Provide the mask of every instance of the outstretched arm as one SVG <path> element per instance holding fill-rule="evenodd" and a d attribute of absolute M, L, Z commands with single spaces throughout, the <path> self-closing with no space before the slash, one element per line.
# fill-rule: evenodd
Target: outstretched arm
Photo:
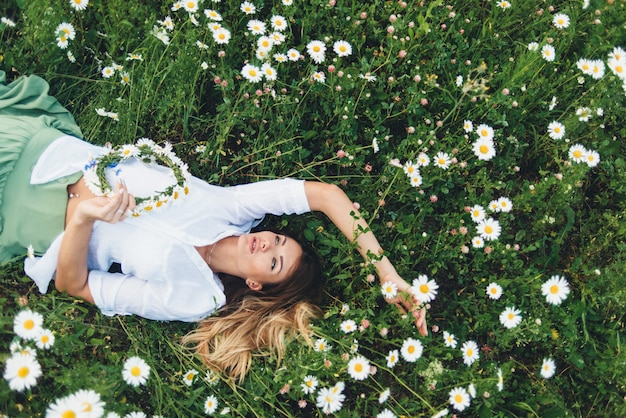
<path fill-rule="evenodd" d="M 305 181 L 305 191 L 309 205 L 312 210 L 323 212 L 351 242 L 356 241 L 358 252 L 368 261 L 370 254 L 382 254 L 383 250 L 375 236 L 368 228 L 366 221 L 360 217 L 359 212 L 353 206 L 352 202 L 338 186 L 319 182 Z M 388 281 L 395 283 L 400 293 L 396 298 L 387 300 L 390 303 L 394 303 L 402 310 L 403 308 L 412 313 L 415 318 L 415 323 L 422 335 L 427 335 L 427 327 L 425 319 L 425 309 L 417 309 L 420 305 L 419 301 L 409 293 L 410 285 L 400 277 L 390 260 L 384 255 L 375 265 L 379 279 L 383 283 Z"/>

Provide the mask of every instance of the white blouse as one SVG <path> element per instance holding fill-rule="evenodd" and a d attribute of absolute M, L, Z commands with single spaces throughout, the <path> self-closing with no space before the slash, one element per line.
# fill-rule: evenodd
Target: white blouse
<path fill-rule="evenodd" d="M 88 251 L 89 286 L 95 302 L 105 315 L 136 314 L 150 319 L 163 320 L 197 321 L 210 315 L 225 304 L 223 285 L 194 247 L 211 244 L 225 237 L 236 236 L 249 232 L 267 214 L 299 214 L 311 211 L 304 191 L 304 181 L 292 179 L 271 180 L 229 187 L 214 186 L 192 176 L 189 195 L 178 204 L 115 224 L 97 221 L 94 225 Z M 31 184 L 41 184 L 81 170 L 91 156 L 98 156 L 104 149 L 69 136 L 57 140 L 42 154 L 31 176 Z M 116 166 L 117 176 L 124 179 L 131 194 L 138 196 L 148 196 L 175 181 L 169 169 L 135 160 Z M 45 293 L 54 276 L 63 234 L 60 234 L 43 256 L 25 260 L 25 271 L 37 284 L 41 292 Z M 112 263 L 120 263 L 123 273 L 107 273 Z M 110 173 L 111 185 L 115 181 Z"/>

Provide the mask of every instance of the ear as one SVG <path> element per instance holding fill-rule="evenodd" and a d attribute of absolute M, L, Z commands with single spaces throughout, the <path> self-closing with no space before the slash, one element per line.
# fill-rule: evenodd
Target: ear
<path fill-rule="evenodd" d="M 262 284 L 259 283 L 255 281 L 248 279 L 246 281 L 246 285 L 251 289 L 257 291 L 263 290 L 262 289 Z"/>

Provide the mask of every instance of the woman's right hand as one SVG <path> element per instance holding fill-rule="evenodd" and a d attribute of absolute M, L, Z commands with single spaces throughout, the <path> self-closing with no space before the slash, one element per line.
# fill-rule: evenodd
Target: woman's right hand
<path fill-rule="evenodd" d="M 121 182 L 117 184 L 115 195 L 111 197 L 96 197 L 84 200 L 77 207 L 74 216 L 77 221 L 92 222 L 97 220 L 110 223 L 116 223 L 124 220 L 126 216 L 130 215 L 135 208 L 136 204 L 133 196 L 129 194 L 125 184 Z"/>

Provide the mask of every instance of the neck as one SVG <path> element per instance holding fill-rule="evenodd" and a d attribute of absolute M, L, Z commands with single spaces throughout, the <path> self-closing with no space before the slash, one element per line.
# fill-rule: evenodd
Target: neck
<path fill-rule="evenodd" d="M 233 236 L 222 239 L 213 244 L 201 247 L 195 247 L 205 261 L 214 273 L 224 273 L 236 276 L 238 276 L 238 272 L 236 268 L 237 253 L 238 237 Z"/>

